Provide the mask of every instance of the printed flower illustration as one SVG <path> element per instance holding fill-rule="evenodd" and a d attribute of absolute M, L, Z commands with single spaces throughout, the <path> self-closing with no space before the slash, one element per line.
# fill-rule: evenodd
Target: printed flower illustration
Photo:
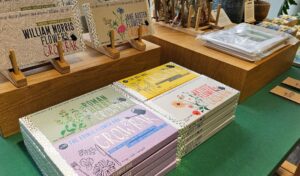
<path fill-rule="evenodd" d="M 88 170 L 92 170 L 94 161 L 92 158 L 84 158 L 80 160 L 80 164 L 81 166 L 86 168 Z"/>
<path fill-rule="evenodd" d="M 126 33 L 127 27 L 125 24 L 124 17 L 125 10 L 122 8 L 120 7 L 116 9 L 116 12 L 112 12 L 115 17 L 115 19 L 111 19 L 103 18 L 105 25 L 109 26 L 110 29 L 117 31 L 122 40 L 125 40 Z M 109 33 L 108 34 L 109 36 Z"/>
<path fill-rule="evenodd" d="M 205 103 L 205 102 L 201 101 L 203 100 L 195 94 L 188 92 L 182 92 L 181 94 L 177 95 L 177 100 L 172 102 L 172 106 L 173 106 L 176 108 L 183 108 L 187 107 L 187 108 L 191 109 L 191 114 L 195 116 L 199 116 L 201 115 L 205 112 L 209 110 L 209 109 Z"/>
<path fill-rule="evenodd" d="M 126 31 L 126 26 L 123 24 L 122 24 L 118 27 L 117 32 L 120 33 L 125 33 Z"/>
<path fill-rule="evenodd" d="M 175 101 L 171 104 L 176 108 L 184 108 L 186 106 L 184 102 L 179 101 Z"/>
<path fill-rule="evenodd" d="M 96 176 L 108 176 L 112 175 L 116 168 L 115 167 L 115 163 L 111 162 L 113 161 L 106 160 L 102 160 L 100 161 L 96 164 L 95 165 L 93 170 L 93 174 Z"/>
<path fill-rule="evenodd" d="M 123 14 L 124 13 L 124 9 L 119 7 L 117 10 L 117 11 L 119 14 Z"/>
<path fill-rule="evenodd" d="M 62 109 L 59 113 L 59 114 L 61 118 L 56 122 L 59 124 L 63 126 L 63 128 L 60 133 L 62 137 L 72 134 L 85 128 L 86 126 L 85 120 L 89 120 L 90 119 L 86 119 L 84 115 L 83 115 L 81 111 L 75 109 L 71 109 L 70 113 Z"/>
<path fill-rule="evenodd" d="M 201 112 L 197 110 L 194 110 L 192 113 L 192 114 L 197 116 L 201 115 Z"/>

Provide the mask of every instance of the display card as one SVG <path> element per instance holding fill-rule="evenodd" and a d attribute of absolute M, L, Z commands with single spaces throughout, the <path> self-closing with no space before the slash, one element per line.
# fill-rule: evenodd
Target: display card
<path fill-rule="evenodd" d="M 125 172 L 171 142 L 176 139 L 177 130 L 169 125 L 142 105 L 137 105 L 111 118 L 102 123 L 92 127 L 80 133 L 70 136 L 55 143 L 54 145 L 57 150 L 70 166 L 74 168 L 78 175 L 82 176 L 91 175 L 119 175 Z M 81 169 L 75 169 L 81 166 Z"/>
<path fill-rule="evenodd" d="M 119 93 L 115 89 L 110 86 L 108 86 L 97 90 L 81 96 L 65 102 L 28 116 L 27 115 L 25 119 L 29 122 L 35 125 L 35 127 L 39 129 L 50 142 L 54 142 L 58 140 L 66 137 L 72 134 L 77 133 L 104 121 L 108 118 L 117 114 L 135 105 L 130 99 Z"/>
<path fill-rule="evenodd" d="M 153 99 L 148 102 L 148 104 L 159 112 L 164 113 L 168 120 L 169 120 L 180 129 L 187 126 L 200 119 L 204 116 L 213 111 L 221 105 L 235 101 L 237 101 L 239 95 L 238 91 L 227 86 L 208 77 L 201 75 L 200 77 L 184 84 Z"/>
<path fill-rule="evenodd" d="M 90 37 L 93 44 L 95 48 L 102 46 L 111 44 L 110 32 L 115 30 L 115 40 L 117 44 L 124 43 L 132 39 L 138 38 L 138 30 L 139 26 L 142 26 L 142 35 L 144 36 L 152 34 L 151 22 L 147 0 L 129 0 L 107 1 L 98 1 L 94 0 L 97 2 L 83 4 L 83 10 L 88 26 L 90 33 Z"/>
<path fill-rule="evenodd" d="M 144 101 L 150 99 L 159 95 L 178 86 L 195 78 L 199 76 L 199 74 L 171 62 L 152 69 L 130 77 L 126 78 L 115 83 L 115 84 L 131 94 L 140 100 Z"/>
<path fill-rule="evenodd" d="M 77 6 L 66 6 L 64 7 L 58 7 L 35 10 L 12 12 L 0 14 L 0 69 L 8 69 L 12 68 L 9 56 L 9 52 L 12 48 L 15 52 L 18 66 L 22 68 L 34 65 L 40 62 L 49 60 L 58 57 L 57 42 L 60 38 L 63 42 L 64 55 L 72 54 L 81 51 L 83 48 L 83 43 L 81 33 L 80 21 L 78 17 L 78 10 Z"/>

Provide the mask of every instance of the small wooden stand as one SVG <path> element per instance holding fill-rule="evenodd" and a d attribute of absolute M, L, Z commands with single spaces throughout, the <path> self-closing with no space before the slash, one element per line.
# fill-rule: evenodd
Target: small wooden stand
<path fill-rule="evenodd" d="M 130 41 L 131 46 L 139 51 L 145 51 L 146 49 L 146 45 L 142 40 L 143 27 L 141 24 L 138 29 L 138 38 Z"/>
<path fill-rule="evenodd" d="M 15 51 L 11 49 L 9 54 L 9 58 L 11 62 L 12 68 L 12 69 L 5 71 L 1 71 L 4 76 L 8 79 L 9 79 L 12 84 L 18 88 L 22 88 L 21 87 L 27 86 L 27 79 L 25 75 L 24 75 L 22 71 L 19 67 L 17 61 Z M 57 51 L 59 55 L 59 57 L 50 61 L 54 67 L 58 72 L 62 74 L 69 73 L 70 71 L 70 65 L 68 64 L 64 58 L 64 53 L 62 45 L 62 41 L 58 41 L 57 46 Z M 44 65 L 44 63 L 43 63 L 33 66 L 34 67 L 24 68 L 24 70 L 29 70 L 33 68 L 36 68 Z"/>
<path fill-rule="evenodd" d="M 27 86 L 27 79 L 19 68 L 18 66 L 16 57 L 15 52 L 14 50 L 10 50 L 9 57 L 10 60 L 12 65 L 12 69 L 5 73 L 3 73 L 12 83 L 14 85 L 19 88 L 22 87 Z"/>
<path fill-rule="evenodd" d="M 120 51 L 116 48 L 115 43 L 115 34 L 114 30 L 111 30 L 110 33 L 110 37 L 111 45 L 99 47 L 98 48 L 94 47 L 94 46 L 91 40 L 89 35 L 87 35 L 87 34 L 83 36 L 85 42 L 87 46 L 91 47 L 92 48 L 109 57 L 113 59 L 117 59 L 120 58 Z"/>
<path fill-rule="evenodd" d="M 115 32 L 113 29 L 111 32 L 110 30 L 110 35 L 111 45 L 99 47 L 100 48 L 95 48 L 89 36 L 90 35 L 85 34 L 83 37 L 86 44 L 88 46 L 110 57 L 113 59 L 117 59 L 120 58 L 120 51 L 116 48 L 115 41 Z M 142 37 L 143 27 L 141 26 L 139 26 L 138 31 L 138 38 L 136 39 L 130 40 L 129 42 L 133 48 L 137 49 L 139 51 L 145 51 L 146 49 L 146 44 L 142 41 Z"/>
<path fill-rule="evenodd" d="M 70 66 L 66 61 L 64 57 L 64 53 L 62 45 L 62 41 L 58 41 L 57 46 L 57 52 L 58 50 L 59 57 L 55 59 L 52 59 L 51 62 L 54 67 L 59 73 L 64 74 L 69 73 L 70 71 Z"/>
<path fill-rule="evenodd" d="M 218 27 L 219 20 L 221 9 L 221 4 L 218 4 L 217 11 L 216 19 L 212 20 L 211 14 L 212 12 L 212 1 L 209 5 L 208 10 L 209 12 L 208 21 L 207 25 L 200 27 L 199 28 L 199 24 L 201 12 L 200 6 L 199 9 L 198 7 L 196 22 L 195 30 L 197 31 L 198 30 L 216 29 L 223 29 L 223 27 L 219 26 Z"/>

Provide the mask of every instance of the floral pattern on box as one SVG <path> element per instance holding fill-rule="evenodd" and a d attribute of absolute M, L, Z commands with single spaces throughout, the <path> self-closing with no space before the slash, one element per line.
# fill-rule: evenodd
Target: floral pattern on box
<path fill-rule="evenodd" d="M 205 76 L 201 75 L 200 77 L 190 81 L 182 85 L 151 100 L 146 103 L 148 104 L 159 112 L 163 113 L 169 120 L 180 128 L 183 128 L 191 124 L 196 121 L 198 121 L 206 115 L 211 112 L 217 107 L 225 103 L 228 103 L 234 101 L 238 98 L 239 92 L 227 86 Z"/>
<path fill-rule="evenodd" d="M 47 138 L 52 142 L 53 142 L 84 130 L 88 128 L 104 121 L 108 118 L 117 114 L 129 108 L 135 104 L 131 99 L 125 96 L 118 92 L 112 87 L 108 86 L 65 102 L 49 108 L 31 115 L 27 116 L 26 119 L 34 123 L 37 128 L 44 133 Z"/>

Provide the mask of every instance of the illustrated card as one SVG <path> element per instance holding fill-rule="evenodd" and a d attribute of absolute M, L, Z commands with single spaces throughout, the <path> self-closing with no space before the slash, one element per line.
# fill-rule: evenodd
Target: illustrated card
<path fill-rule="evenodd" d="M 137 105 L 111 118 L 102 123 L 95 126 L 84 131 L 61 140 L 57 141 L 54 145 L 57 150 L 72 168 L 73 167 L 76 172 L 79 176 L 94 175 L 104 176 L 115 175 L 120 175 L 139 163 L 172 141 L 176 139 L 177 130 L 169 125 L 142 105 Z"/>
<path fill-rule="evenodd" d="M 198 119 L 202 118 L 206 114 L 221 105 L 232 101 L 238 99 L 239 92 L 236 90 L 231 88 L 208 77 L 201 75 L 200 77 L 167 92 L 149 101 L 148 104 L 162 113 L 165 113 L 165 116 L 175 125 L 181 128 L 191 124 Z"/>
<path fill-rule="evenodd" d="M 115 83 L 117 85 L 142 101 L 150 99 L 159 95 L 178 86 L 195 78 L 199 76 L 198 74 L 192 71 L 171 62 L 152 69 L 130 77 L 126 78 Z"/>
<path fill-rule="evenodd" d="M 88 27 L 90 32 L 90 37 L 93 44 L 95 48 L 102 46 L 111 44 L 110 32 L 115 30 L 115 40 L 117 44 L 123 43 L 129 41 L 129 40 L 138 38 L 138 30 L 139 26 L 142 26 L 142 35 L 144 36 L 152 34 L 152 30 L 148 4 L 148 0 L 129 0 L 107 1 L 98 1 L 94 0 L 97 2 L 83 4 L 83 8 L 84 14 L 87 20 Z"/>
<path fill-rule="evenodd" d="M 52 107 L 28 116 L 27 115 L 25 119 L 29 122 L 34 124 L 46 137 L 50 142 L 54 142 L 58 140 L 66 137 L 72 134 L 77 133 L 104 121 L 108 118 L 117 114 L 135 105 L 131 100 L 114 90 L 115 89 L 110 86 L 105 87 L 89 93 Z"/>
<path fill-rule="evenodd" d="M 12 12 L 16 11 L 35 10 L 39 9 L 48 8 L 57 7 L 62 5 L 61 0 L 0 0 L 0 13 Z"/>
<path fill-rule="evenodd" d="M 33 65 L 40 62 L 49 60 L 58 57 L 57 45 L 57 41 L 61 39 L 63 42 L 64 55 L 72 54 L 81 51 L 83 48 L 83 43 L 81 33 L 80 21 L 78 17 L 78 10 L 77 6 L 66 6 L 64 7 L 58 7 L 35 10 L 12 12 L 0 14 L 0 69 L 10 69 L 12 68 L 9 57 L 9 52 L 12 48 L 15 51 L 17 60 L 18 66 L 22 68 Z"/>

